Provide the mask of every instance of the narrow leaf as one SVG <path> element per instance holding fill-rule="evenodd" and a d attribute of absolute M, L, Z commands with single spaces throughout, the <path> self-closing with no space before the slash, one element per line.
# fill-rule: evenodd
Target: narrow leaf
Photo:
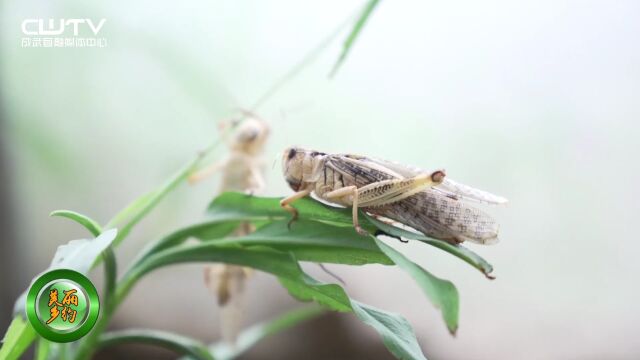
<path fill-rule="evenodd" d="M 111 297 L 114 292 L 116 287 L 117 271 L 117 263 L 115 255 L 111 246 L 109 246 L 103 251 L 102 256 L 104 260 L 105 287 L 104 296 L 104 300 L 105 302 Z"/>
<path fill-rule="evenodd" d="M 407 258 L 401 253 L 397 251 L 380 240 L 376 239 L 378 245 L 382 251 L 415 280 L 422 289 L 425 294 L 437 308 L 441 310 L 443 318 L 450 332 L 455 335 L 458 325 L 459 303 L 459 297 L 458 292 L 454 284 L 447 280 L 439 279 L 424 269 Z"/>
<path fill-rule="evenodd" d="M 140 261 L 131 271 L 123 281 L 128 284 L 132 284 L 145 274 L 157 268 L 180 263 L 191 262 L 218 262 L 243 266 L 254 268 L 274 275 L 281 279 L 289 280 L 295 282 L 297 294 L 308 297 L 337 311 L 343 311 L 348 310 L 348 303 L 346 295 L 342 289 L 336 285 L 320 283 L 309 277 L 304 273 L 295 259 L 289 254 L 258 246 L 244 249 L 220 246 L 212 242 L 184 245 L 180 247 L 167 249 L 154 254 Z"/>
<path fill-rule="evenodd" d="M 211 219 L 220 220 L 226 220 L 230 219 L 239 220 L 264 219 L 291 219 L 291 214 L 279 206 L 280 198 L 259 197 L 233 192 L 227 192 L 215 198 L 209 207 L 208 212 Z M 309 198 L 304 198 L 295 202 L 293 206 L 298 210 L 300 219 L 312 219 L 318 221 L 322 221 L 338 225 L 348 226 L 352 226 L 352 222 L 351 211 L 343 208 L 331 207 Z M 364 225 L 369 225 L 366 221 Z"/>
<path fill-rule="evenodd" d="M 143 343 L 161 347 L 174 351 L 180 354 L 188 355 L 196 359 L 203 360 L 213 360 L 214 358 L 209 352 L 206 346 L 198 341 L 184 336 L 164 331 L 145 329 L 129 329 L 127 330 L 109 332 L 102 335 L 97 346 L 101 348 L 126 343 Z"/>
<path fill-rule="evenodd" d="M 190 172 L 196 168 L 200 158 L 196 158 L 164 183 L 156 189 L 139 197 L 123 210 L 114 217 L 106 227 L 119 227 L 120 229 L 118 236 L 114 242 L 114 246 L 118 246 L 121 241 L 126 237 L 136 224 L 144 218 L 152 209 L 156 207 L 163 198 L 187 178 Z"/>
<path fill-rule="evenodd" d="M 140 259 L 162 250 L 172 247 L 180 245 L 189 238 L 192 237 L 202 240 L 207 240 L 225 237 L 236 229 L 241 221 L 231 220 L 226 220 L 214 219 L 199 224 L 191 225 L 173 232 L 157 241 L 150 243 L 140 254 L 133 263 L 137 263 Z"/>
<path fill-rule="evenodd" d="M 52 343 L 50 341 L 43 338 L 39 338 L 37 343 L 36 350 L 36 355 L 35 360 L 47 360 L 49 357 L 51 350 L 51 345 Z"/>
<path fill-rule="evenodd" d="M 235 343 L 231 344 L 224 342 L 216 343 L 209 347 L 210 350 L 216 360 L 231 360 L 241 355 L 257 343 L 268 336 L 274 335 L 295 326 L 304 321 L 317 317 L 325 312 L 323 309 L 317 306 L 311 306 L 290 311 L 271 320 L 261 323 L 252 326 L 240 333 Z"/>
<path fill-rule="evenodd" d="M 411 326 L 406 319 L 397 314 L 386 312 L 353 300 L 350 301 L 355 314 L 361 321 L 375 329 L 381 336 L 385 345 L 393 355 L 399 359 L 419 359 L 426 360 Z"/>
<path fill-rule="evenodd" d="M 379 2 L 379 0 L 369 0 L 363 9 L 353 28 L 344 43 L 342 51 L 331 72 L 329 77 L 333 77 L 346 58 L 367 21 L 375 9 Z"/>
<path fill-rule="evenodd" d="M 104 232 L 95 239 L 85 239 L 73 240 L 63 245 L 59 246 L 49 267 L 42 272 L 41 274 L 54 269 L 64 268 L 74 270 L 86 275 L 96 261 L 102 254 L 113 242 L 118 230 L 112 229 Z M 14 313 L 24 314 L 25 300 L 28 289 L 23 292 L 16 302 L 14 308 Z M 39 274 L 31 280 L 33 281 L 41 275 Z"/>
<path fill-rule="evenodd" d="M 18 359 L 35 339 L 37 335 L 30 323 L 20 315 L 16 315 L 10 325 L 2 341 L 2 346 L 0 349 L 0 359 L 9 360 Z"/>
<path fill-rule="evenodd" d="M 494 279 L 493 275 L 490 275 L 493 270 L 493 266 L 483 258 L 469 249 L 461 245 L 453 245 L 441 240 L 432 239 L 421 234 L 403 229 L 377 220 L 373 217 L 367 215 L 368 220 L 378 228 L 385 233 L 395 237 L 399 237 L 405 239 L 411 239 L 420 241 L 449 253 L 461 259 L 480 271 L 489 279 Z"/>
<path fill-rule="evenodd" d="M 249 235 L 235 238 L 233 237 L 217 241 L 217 245 L 228 244 L 238 244 L 244 246 L 259 245 L 268 246 L 279 250 L 292 252 L 297 260 L 302 261 L 323 262 L 356 265 L 376 263 L 390 265 L 394 263 L 383 253 L 382 253 L 371 237 L 362 236 L 355 231 L 353 227 L 337 227 L 321 222 L 299 219 L 290 228 L 287 220 L 280 220 L 269 223 L 261 227 Z"/>
<path fill-rule="evenodd" d="M 73 240 L 66 244 L 59 246 L 49 267 L 46 271 L 59 268 L 65 268 L 77 271 L 83 274 L 87 274 L 91 268 L 92 264 L 99 258 L 104 250 L 112 244 L 118 232 L 115 228 L 104 232 L 94 239 L 87 239 Z"/>
<path fill-rule="evenodd" d="M 287 289 L 290 295 L 299 300 L 305 302 L 314 301 L 319 304 L 323 305 L 333 310 L 343 312 L 348 312 L 352 310 L 349 304 L 349 299 L 342 287 L 336 284 L 324 284 L 304 274 L 304 281 L 290 279 L 282 277 L 279 279 L 281 284 Z"/>
<path fill-rule="evenodd" d="M 101 226 L 95 221 L 87 216 L 73 211 L 67 210 L 57 210 L 50 213 L 50 216 L 64 217 L 75 221 L 86 228 L 91 234 L 95 236 L 99 236 L 102 231 Z"/>

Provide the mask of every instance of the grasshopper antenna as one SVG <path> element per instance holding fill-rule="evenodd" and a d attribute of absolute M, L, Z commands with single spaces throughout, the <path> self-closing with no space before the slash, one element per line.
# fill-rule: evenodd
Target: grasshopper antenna
<path fill-rule="evenodd" d="M 328 270 L 322 263 L 318 263 L 318 265 L 323 271 L 329 275 L 334 278 L 341 283 L 341 284 L 346 286 L 346 285 L 345 281 L 334 273 Z"/>
<path fill-rule="evenodd" d="M 280 153 L 276 153 L 273 159 L 272 166 L 272 171 L 275 167 L 277 162 L 280 158 Z"/>

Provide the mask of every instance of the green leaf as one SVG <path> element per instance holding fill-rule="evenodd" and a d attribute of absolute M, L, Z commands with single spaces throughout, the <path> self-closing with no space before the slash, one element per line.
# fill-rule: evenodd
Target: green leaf
<path fill-rule="evenodd" d="M 216 360 L 230 360 L 236 358 L 245 352 L 258 342 L 267 337 L 288 329 L 302 322 L 314 318 L 326 312 L 318 306 L 311 306 L 290 311 L 283 314 L 274 319 L 254 325 L 243 331 L 239 335 L 235 343 L 231 344 L 224 342 L 219 342 L 208 347 Z"/>
<path fill-rule="evenodd" d="M 233 232 L 240 225 L 240 221 L 232 220 L 224 220 L 214 219 L 201 223 L 185 227 L 166 236 L 155 242 L 150 243 L 141 253 L 137 258 L 142 258 L 159 251 L 172 247 L 180 245 L 189 238 L 192 237 L 202 240 L 208 240 L 222 238 Z"/>
<path fill-rule="evenodd" d="M 102 256 L 104 260 L 105 288 L 103 301 L 107 301 L 111 297 L 114 292 L 116 287 L 117 271 L 117 263 L 115 255 L 111 246 L 109 246 L 103 251 Z"/>
<path fill-rule="evenodd" d="M 133 201 L 124 209 L 114 216 L 105 227 L 109 228 L 114 227 L 120 228 L 120 232 L 114 242 L 114 246 L 118 246 L 120 242 L 124 239 L 135 226 L 140 221 L 152 210 L 171 192 L 187 179 L 187 177 L 201 165 L 222 142 L 225 137 L 239 125 L 239 122 L 225 130 L 218 139 L 200 153 L 192 160 L 161 185 L 155 189 L 147 193 L 142 195 Z"/>
<path fill-rule="evenodd" d="M 39 338 L 37 343 L 35 360 L 47 360 L 49 357 L 51 350 L 51 342 L 43 338 Z"/>
<path fill-rule="evenodd" d="M 235 244 L 220 245 L 218 241 L 210 241 L 197 244 L 185 244 L 165 249 L 151 254 L 143 259 L 129 271 L 122 281 L 116 298 L 122 300 L 131 288 L 140 278 L 154 269 L 175 264 L 191 262 L 218 262 L 251 267 L 277 276 L 284 287 L 288 289 L 291 295 L 303 301 L 314 301 L 335 311 L 354 311 L 353 302 L 339 285 L 321 283 L 304 273 L 295 259 L 292 255 L 262 246 L 256 245 L 249 247 L 240 248 Z M 370 309 L 357 304 L 361 312 L 359 316 L 381 333 L 386 344 L 394 354 L 403 354 L 404 358 L 423 359 L 415 349 L 417 343 L 411 329 L 403 319 L 391 314 L 384 316 L 380 315 L 385 313 L 379 310 L 376 314 Z M 388 332 L 400 329 L 395 336 L 391 336 Z M 307 228 L 307 224 L 300 228 Z M 409 358 L 406 354 L 412 354 Z"/>
<path fill-rule="evenodd" d="M 256 246 L 251 248 L 236 248 L 220 246 L 214 242 L 198 243 L 168 249 L 155 253 L 144 259 L 135 267 L 123 281 L 125 285 L 125 292 L 140 278 L 145 274 L 157 268 L 179 263 L 212 261 L 250 267 L 273 274 L 278 277 L 283 286 L 287 288 L 291 295 L 303 301 L 314 301 L 336 311 L 354 311 L 354 303 L 339 285 L 321 283 L 304 273 L 294 258 L 290 255 L 270 249 Z M 383 311 L 374 312 L 368 308 L 363 308 L 361 304 L 357 303 L 361 312 L 358 316 L 366 323 L 372 326 L 381 333 L 386 344 L 394 354 L 413 354 L 408 358 L 423 359 L 414 351 L 417 344 L 410 326 L 401 318 L 391 313 L 382 318 Z M 398 334 L 392 337 L 388 332 L 397 330 Z M 125 297 L 122 293 L 119 298 Z"/>
<path fill-rule="evenodd" d="M 341 312 L 347 312 L 351 311 L 349 299 L 342 287 L 336 284 L 324 284 L 303 273 L 303 281 L 297 280 L 293 280 L 283 277 L 279 278 L 280 282 L 288 291 L 290 295 L 299 300 L 305 302 L 314 301 L 333 310 Z"/>
<path fill-rule="evenodd" d="M 180 354 L 184 354 L 200 360 L 214 360 L 213 356 L 209 352 L 207 347 L 198 341 L 184 336 L 168 332 L 148 329 L 130 329 L 126 330 L 109 332 L 102 335 L 97 346 L 101 348 L 124 343 L 143 343 L 158 346 L 175 351 Z"/>
<path fill-rule="evenodd" d="M 59 246 L 49 267 L 45 272 L 53 269 L 64 268 L 75 270 L 83 274 L 87 274 L 91 268 L 93 264 L 112 243 L 116 238 L 118 231 L 115 229 L 111 229 L 104 232 L 94 239 L 87 239 L 73 240 L 63 245 Z"/>
<path fill-rule="evenodd" d="M 376 239 L 376 241 L 381 250 L 416 281 L 426 295 L 436 307 L 440 309 L 445 322 L 450 332 L 454 335 L 458 326 L 459 304 L 459 297 L 458 292 L 454 284 L 449 281 L 438 278 L 411 261 L 402 254 L 380 240 Z"/>
<path fill-rule="evenodd" d="M 493 275 L 490 275 L 493 270 L 493 266 L 483 258 L 477 254 L 461 245 L 453 245 L 441 240 L 432 239 L 421 234 L 403 229 L 377 220 L 373 217 L 366 215 L 367 219 L 379 229 L 388 234 L 395 237 L 399 237 L 405 239 L 411 239 L 420 241 L 449 253 L 461 259 L 474 267 L 484 274 L 488 279 L 494 279 Z"/>
<path fill-rule="evenodd" d="M 219 245 L 228 244 L 238 244 L 244 246 L 260 245 L 267 246 L 283 251 L 288 251 L 294 254 L 296 259 L 300 261 L 307 261 L 359 265 L 375 263 L 390 265 L 394 263 L 380 250 L 371 237 L 363 236 L 357 233 L 353 227 L 338 227 L 315 221 L 299 219 L 289 229 L 287 220 L 280 220 L 269 223 L 261 227 L 251 234 L 241 237 L 223 239 L 215 242 Z"/>
<path fill-rule="evenodd" d="M 282 279 L 293 281 L 301 292 L 322 304 L 338 311 L 348 310 L 348 303 L 346 295 L 340 286 L 329 284 L 322 284 L 315 281 L 304 273 L 295 259 L 289 254 L 262 247 L 242 248 L 219 246 L 213 242 L 191 244 L 164 250 L 150 255 L 135 266 L 123 281 L 126 285 L 122 291 L 127 291 L 132 284 L 145 274 L 159 267 L 188 262 L 218 262 L 250 267 L 272 274 Z M 122 293 L 117 297 L 122 298 Z"/>
<path fill-rule="evenodd" d="M 73 211 L 67 210 L 57 210 L 50 213 L 50 216 L 64 217 L 75 221 L 86 228 L 91 234 L 95 236 L 99 236 L 102 231 L 101 226 L 95 221 L 87 216 Z"/>
<path fill-rule="evenodd" d="M 346 40 L 343 45 L 343 49 L 330 74 L 329 77 L 333 77 L 346 58 L 367 21 L 375 9 L 379 2 L 379 0 L 369 0 L 364 7 Z"/>
<path fill-rule="evenodd" d="M 215 198 L 209 207 L 208 212 L 211 219 L 218 220 L 245 220 L 266 219 L 270 220 L 281 219 L 290 219 L 292 215 L 279 205 L 281 198 L 258 197 L 234 192 L 227 192 Z M 304 198 L 295 202 L 293 205 L 299 212 L 299 219 L 310 219 L 343 226 L 352 226 L 352 220 L 351 211 L 347 209 L 328 206 L 309 198 Z M 371 224 L 364 220 L 362 226 L 371 228 Z M 292 227 L 296 227 L 296 222 L 293 222 Z"/>
<path fill-rule="evenodd" d="M 119 213 L 110 221 L 106 227 L 119 227 L 120 229 L 118 236 L 114 242 L 114 246 L 118 246 L 121 241 L 126 237 L 136 224 L 140 221 L 169 193 L 187 178 L 190 172 L 196 168 L 200 158 L 197 158 L 179 171 L 172 177 L 156 189 L 139 197 L 123 210 Z"/>
<path fill-rule="evenodd" d="M 47 272 L 54 269 L 64 268 L 74 270 L 86 275 L 96 261 L 102 254 L 112 243 L 116 237 L 117 233 L 117 229 L 112 229 L 104 232 L 95 239 L 85 239 L 73 240 L 63 245 L 59 246 L 49 267 L 32 279 L 32 282 L 43 273 Z M 21 295 L 16 302 L 14 308 L 14 313 L 24 314 L 25 301 L 28 288 Z"/>
<path fill-rule="evenodd" d="M 397 314 L 386 312 L 353 300 L 350 301 L 354 312 L 359 319 L 366 324 L 371 326 L 382 336 L 383 342 L 392 354 L 399 359 L 426 359 L 419 345 L 412 328 L 405 318 Z"/>
<path fill-rule="evenodd" d="M 2 346 L 0 349 L 0 359 L 9 360 L 18 359 L 35 339 L 37 335 L 31 324 L 20 315 L 16 315 L 10 325 L 2 341 Z"/>

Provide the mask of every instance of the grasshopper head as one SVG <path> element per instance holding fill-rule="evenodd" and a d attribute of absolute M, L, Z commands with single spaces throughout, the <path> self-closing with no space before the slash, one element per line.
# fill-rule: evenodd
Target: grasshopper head
<path fill-rule="evenodd" d="M 314 173 L 316 170 L 320 160 L 326 154 L 315 151 L 295 147 L 291 147 L 284 150 L 282 157 L 282 169 L 285 179 L 289 185 L 294 191 L 298 191 L 302 190 L 304 182 L 309 183 L 315 181 Z"/>

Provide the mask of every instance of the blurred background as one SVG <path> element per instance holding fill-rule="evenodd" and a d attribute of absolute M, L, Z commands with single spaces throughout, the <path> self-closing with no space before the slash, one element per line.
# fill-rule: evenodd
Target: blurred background
<path fill-rule="evenodd" d="M 414 327 L 423 350 L 429 359 L 639 359 L 640 344 L 635 337 L 640 329 L 639 244 L 633 220 L 639 209 L 640 51 L 640 4 L 636 1 L 381 1 L 341 69 L 333 79 L 327 78 L 348 33 L 348 27 L 314 61 L 259 107 L 258 114 L 269 121 L 273 131 L 265 154 L 268 185 L 265 195 L 282 196 L 291 193 L 272 161 L 283 148 L 293 144 L 330 152 L 360 153 L 427 168 L 444 167 L 451 178 L 510 198 L 509 207 L 488 210 L 501 222 L 501 243 L 488 247 L 469 245 L 494 265 L 497 279 L 490 281 L 461 261 L 423 244 L 393 245 L 435 274 L 455 282 L 461 295 L 460 328 L 455 339 L 449 335 L 438 313 L 406 273 L 381 266 L 328 266 L 346 281 L 349 294 L 372 305 L 403 314 Z M 218 136 L 216 123 L 238 107 L 250 107 L 277 81 L 363 5 L 363 1 L 237 1 L 135 2 L 11 1 L 0 1 L 0 272 L 0 332 L 8 326 L 14 300 L 34 276 L 47 267 L 58 244 L 87 236 L 75 223 L 47 216 L 54 209 L 74 209 L 104 223 L 134 198 L 159 184 Z M 179 332 L 209 343 L 220 338 L 215 299 L 203 285 L 201 264 L 166 268 L 150 274 L 134 289 L 113 320 L 112 328 L 148 327 Z M 315 358 L 391 358 L 375 332 L 346 313 L 324 317 L 268 339 L 242 357 L 248 359 Z M 124 267 L 144 244 L 176 228 L 205 218 L 204 209 L 219 187 L 216 176 L 195 186 L 183 185 L 160 205 L 117 250 L 119 266 Z M 101 34 L 107 41 L 107 48 L 21 48 L 21 22 L 28 18 L 106 18 Z M 299 304 L 270 275 L 258 274 L 248 283 L 246 324 L 268 319 Z M 101 358 L 174 357 L 157 349 L 127 347 L 101 351 Z M 308 267 L 315 277 L 332 280 L 316 267 Z M 190 294 L 187 306 L 182 305 L 184 292 Z M 91 276 L 101 282 L 100 270 Z"/>

